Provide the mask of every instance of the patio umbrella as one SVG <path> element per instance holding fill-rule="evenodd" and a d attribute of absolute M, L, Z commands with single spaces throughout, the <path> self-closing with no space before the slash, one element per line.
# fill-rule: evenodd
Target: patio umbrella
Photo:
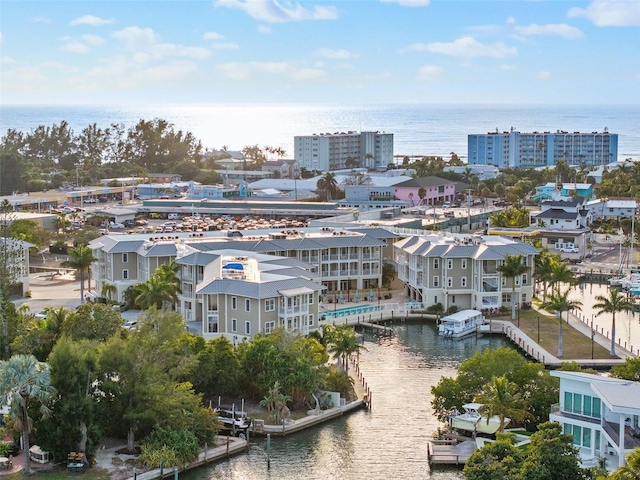
<path fill-rule="evenodd" d="M 343 303 L 344 298 L 343 293 L 341 290 L 339 294 L 339 299 L 340 303 Z"/>
<path fill-rule="evenodd" d="M 369 296 L 371 302 L 372 301 L 374 300 L 374 290 L 372 289 L 371 288 Z"/>
<path fill-rule="evenodd" d="M 359 299 L 359 292 L 356 288 L 355 293 L 355 302 L 357 303 Z"/>

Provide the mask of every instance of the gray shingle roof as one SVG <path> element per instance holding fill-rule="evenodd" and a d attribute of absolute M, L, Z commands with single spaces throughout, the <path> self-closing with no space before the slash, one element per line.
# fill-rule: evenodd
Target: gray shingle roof
<path fill-rule="evenodd" d="M 280 296 L 279 291 L 292 289 L 302 287 L 307 287 L 316 291 L 322 291 L 325 287 L 314 282 L 303 278 L 290 278 L 268 281 L 269 282 L 254 283 L 241 280 L 231 279 L 216 279 L 198 289 L 196 294 L 213 294 L 217 293 L 230 294 L 234 294 L 240 296 L 260 299 L 278 297 Z"/>

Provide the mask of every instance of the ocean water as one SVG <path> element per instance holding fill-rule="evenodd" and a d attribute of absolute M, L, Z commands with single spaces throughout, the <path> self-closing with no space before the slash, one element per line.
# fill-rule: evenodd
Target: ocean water
<path fill-rule="evenodd" d="M 467 135 L 498 130 L 505 131 L 513 127 L 521 132 L 561 130 L 587 132 L 608 130 L 619 135 L 619 159 L 630 158 L 640 159 L 640 105 L 621 106 L 529 105 L 377 105 L 363 106 L 277 105 L 202 105 L 109 106 L 0 106 L 0 131 L 3 136 L 9 128 L 27 132 L 40 125 L 50 126 L 66 120 L 75 133 L 94 123 L 103 128 L 115 123 L 131 127 L 141 120 L 160 118 L 167 120 L 177 129 L 192 132 L 205 148 L 239 150 L 248 145 L 279 147 L 284 149 L 287 157 L 293 157 L 293 136 L 319 133 L 353 131 L 378 131 L 394 134 L 394 154 L 401 156 L 439 155 L 448 158 L 452 152 L 465 159 L 467 155 Z"/>

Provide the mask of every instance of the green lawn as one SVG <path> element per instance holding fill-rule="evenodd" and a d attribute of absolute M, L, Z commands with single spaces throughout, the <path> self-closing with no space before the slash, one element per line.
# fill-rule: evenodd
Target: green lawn
<path fill-rule="evenodd" d="M 66 470 L 38 472 L 30 477 L 39 480 L 68 480 L 72 475 Z M 111 478 L 110 474 L 106 471 L 89 468 L 80 473 L 83 480 L 110 480 Z M 14 474 L 3 477 L 3 479 L 10 480 L 23 480 L 23 476 L 22 471 Z"/>
<path fill-rule="evenodd" d="M 555 356 L 557 352 L 558 342 L 559 320 L 554 316 L 545 316 L 534 310 L 520 310 L 520 324 L 519 328 L 530 337 L 533 341 L 537 341 L 538 337 L 538 324 L 536 317 L 540 317 L 540 338 L 539 345 Z M 586 336 L 569 326 L 566 322 L 566 311 L 563 314 L 563 359 L 569 361 L 573 359 L 590 359 L 592 346 L 591 338 Z M 594 343 L 594 359 L 610 359 L 609 350 L 596 343 Z M 492 318 L 503 320 L 511 320 L 510 313 L 504 316 L 494 317 Z M 518 325 L 517 319 L 513 324 Z"/>

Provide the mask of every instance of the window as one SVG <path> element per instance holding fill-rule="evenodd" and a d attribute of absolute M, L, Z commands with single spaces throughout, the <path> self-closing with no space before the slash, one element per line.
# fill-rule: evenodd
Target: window
<path fill-rule="evenodd" d="M 453 269 L 453 261 L 452 259 L 448 259 L 447 262 L 447 269 Z"/>
<path fill-rule="evenodd" d="M 236 318 L 232 318 L 231 321 L 231 330 L 232 332 L 236 332 L 237 330 L 237 320 Z"/>
<path fill-rule="evenodd" d="M 312 293 L 308 295 L 308 304 L 310 305 L 314 303 L 314 294 Z"/>
<path fill-rule="evenodd" d="M 128 253 L 123 253 L 122 256 L 122 263 L 128 263 Z"/>
<path fill-rule="evenodd" d="M 123 269 L 122 272 L 122 279 L 125 280 L 129 279 L 129 273 L 128 269 Z"/>
<path fill-rule="evenodd" d="M 268 299 L 266 300 L 265 301 L 265 312 L 275 311 L 275 299 Z"/>
<path fill-rule="evenodd" d="M 313 326 L 314 324 L 314 316 L 315 315 L 311 314 L 307 316 L 308 320 L 308 323 L 307 321 L 308 326 Z"/>
<path fill-rule="evenodd" d="M 527 276 L 528 275 L 524 274 L 522 276 L 522 285 L 527 285 Z"/>
<path fill-rule="evenodd" d="M 439 278 L 438 276 L 434 276 L 433 279 L 433 287 L 436 288 L 439 286 Z"/>
<path fill-rule="evenodd" d="M 466 288 L 467 286 L 467 277 L 461 277 L 461 286 L 462 288 Z"/>
<path fill-rule="evenodd" d="M 246 312 L 250 312 L 251 310 L 251 304 L 250 299 L 245 299 L 245 310 Z"/>
<path fill-rule="evenodd" d="M 587 395 L 577 394 L 570 392 L 564 392 L 564 411 L 582 415 L 598 419 L 601 417 L 601 399 Z"/>
<path fill-rule="evenodd" d="M 439 259 L 437 258 L 436 257 L 433 261 L 433 268 L 435 269 L 439 269 Z"/>
<path fill-rule="evenodd" d="M 453 281 L 452 277 L 447 277 L 447 287 L 451 288 L 453 285 Z"/>
<path fill-rule="evenodd" d="M 236 297 L 232 297 L 231 300 L 231 309 L 236 310 L 237 308 L 237 299 Z"/>
<path fill-rule="evenodd" d="M 275 322 L 273 321 L 269 322 L 266 322 L 265 324 L 264 331 L 265 329 L 265 334 L 269 334 L 274 330 L 275 326 Z"/>
<path fill-rule="evenodd" d="M 251 322 L 249 321 L 245 321 L 245 333 L 246 335 L 250 335 L 251 333 Z"/>
<path fill-rule="evenodd" d="M 467 259 L 462 259 L 461 262 L 461 269 L 467 269 Z"/>

